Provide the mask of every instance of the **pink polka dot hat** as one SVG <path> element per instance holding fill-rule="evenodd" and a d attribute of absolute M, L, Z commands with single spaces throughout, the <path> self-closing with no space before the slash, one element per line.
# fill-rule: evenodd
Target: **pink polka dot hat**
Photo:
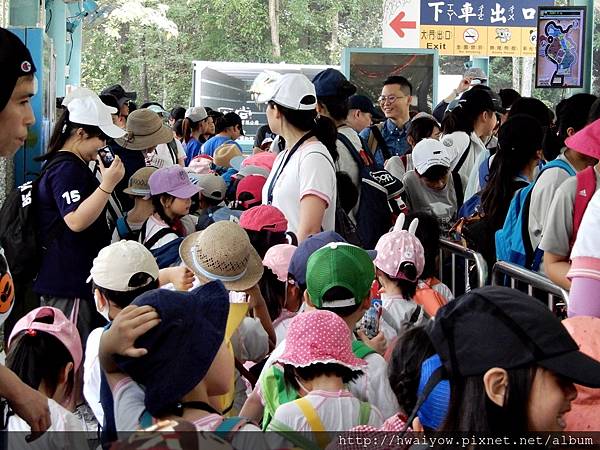
<path fill-rule="evenodd" d="M 295 367 L 305 367 L 319 363 L 332 363 L 339 364 L 355 371 L 361 370 L 367 365 L 365 361 L 356 357 L 352 351 L 351 331 L 347 325 L 339 316 L 332 312 L 324 310 L 313 310 L 299 314 L 293 318 L 289 326 L 285 344 L 284 353 L 277 359 L 280 364 L 288 364 Z"/>
<path fill-rule="evenodd" d="M 413 220 L 409 226 L 409 230 L 402 230 L 405 219 L 405 215 L 401 213 L 392 231 L 382 236 L 379 240 L 376 246 L 377 256 L 374 262 L 376 267 L 392 278 L 397 278 L 406 279 L 409 281 L 416 281 L 422 274 L 425 262 L 424 257 L 424 250 L 422 245 L 418 238 L 414 234 L 418 225 L 418 219 Z M 408 279 L 400 268 L 406 263 L 410 263 L 414 265 L 417 273 L 415 279 Z"/>

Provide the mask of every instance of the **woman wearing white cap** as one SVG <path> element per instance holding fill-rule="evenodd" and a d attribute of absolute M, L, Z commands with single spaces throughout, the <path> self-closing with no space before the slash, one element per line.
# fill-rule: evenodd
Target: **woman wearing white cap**
<path fill-rule="evenodd" d="M 34 284 L 34 291 L 42 297 L 42 304 L 59 308 L 77 324 L 84 343 L 90 330 L 99 324 L 102 319 L 95 311 L 91 289 L 86 283 L 93 259 L 101 249 L 110 243 L 110 234 L 105 213 L 107 203 L 115 187 L 124 176 L 124 167 L 118 155 L 107 168 L 98 157 L 98 150 L 106 145 L 107 137 L 118 138 L 126 133 L 113 124 L 111 116 L 115 109 L 104 105 L 96 94 L 86 88 L 79 88 L 66 97 L 63 102 L 65 109 L 53 132 L 47 152 L 41 159 L 46 160 L 46 168 L 40 180 L 38 190 L 37 229 L 44 238 L 45 250 L 42 256 L 41 266 Z M 95 177 L 88 165 L 96 159 L 102 178 L 101 184 Z"/>
<path fill-rule="evenodd" d="M 337 191 L 334 164 L 338 157 L 336 146 L 337 132 L 332 121 L 324 117 L 317 118 L 315 86 L 303 74 L 286 74 L 279 80 L 269 98 L 266 113 L 271 130 L 285 139 L 287 148 L 278 154 L 269 177 L 264 187 L 262 196 L 264 204 L 271 204 L 281 210 L 288 220 L 288 230 L 296 234 L 300 242 L 312 234 L 335 229 L 335 215 Z"/>

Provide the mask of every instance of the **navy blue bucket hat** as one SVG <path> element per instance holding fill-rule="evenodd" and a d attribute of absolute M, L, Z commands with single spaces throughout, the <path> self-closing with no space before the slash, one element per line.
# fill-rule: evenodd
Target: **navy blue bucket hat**
<path fill-rule="evenodd" d="M 152 290 L 138 297 L 132 304 L 139 306 L 149 305 L 155 308 L 161 320 L 160 324 L 137 339 L 135 345 L 139 348 L 145 348 L 149 351 L 144 357 L 134 358 L 115 355 L 115 361 L 120 369 L 145 388 L 145 406 L 149 413 L 156 417 L 167 413 L 179 403 L 184 395 L 191 391 L 205 376 L 224 340 L 229 307 L 229 294 L 220 281 L 214 281 L 188 292 L 176 292 L 163 289 Z"/>

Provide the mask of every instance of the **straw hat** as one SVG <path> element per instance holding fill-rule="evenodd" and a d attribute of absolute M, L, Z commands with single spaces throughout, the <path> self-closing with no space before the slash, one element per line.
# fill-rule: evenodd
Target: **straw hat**
<path fill-rule="evenodd" d="M 122 148 L 133 150 L 145 150 L 161 144 L 170 143 L 173 139 L 173 133 L 171 129 L 165 125 L 158 114 L 148 109 L 143 108 L 132 112 L 128 117 L 126 127 L 127 134 L 123 137 L 115 140 Z"/>
<path fill-rule="evenodd" d="M 228 290 L 235 291 L 244 291 L 256 285 L 262 276 L 263 270 L 262 260 L 250 242 L 247 233 L 237 223 L 221 221 L 211 225 L 204 230 L 191 234 L 182 241 L 180 248 L 180 256 L 183 261 L 195 274 L 202 283 L 207 283 L 214 280 L 221 280 Z"/>
<path fill-rule="evenodd" d="M 213 162 L 218 166 L 226 168 L 232 167 L 231 164 L 231 160 L 238 156 L 242 156 L 242 153 L 239 148 L 236 144 L 223 144 L 215 150 L 213 157 Z"/>

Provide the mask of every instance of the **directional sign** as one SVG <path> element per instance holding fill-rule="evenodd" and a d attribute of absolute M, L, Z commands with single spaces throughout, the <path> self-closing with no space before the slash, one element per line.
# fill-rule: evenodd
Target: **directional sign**
<path fill-rule="evenodd" d="M 480 56 L 535 56 L 537 29 L 537 6 L 554 5 L 554 0 L 400 0 L 393 11 L 384 11 L 383 47 L 389 47 L 437 49 L 441 55 Z"/>

